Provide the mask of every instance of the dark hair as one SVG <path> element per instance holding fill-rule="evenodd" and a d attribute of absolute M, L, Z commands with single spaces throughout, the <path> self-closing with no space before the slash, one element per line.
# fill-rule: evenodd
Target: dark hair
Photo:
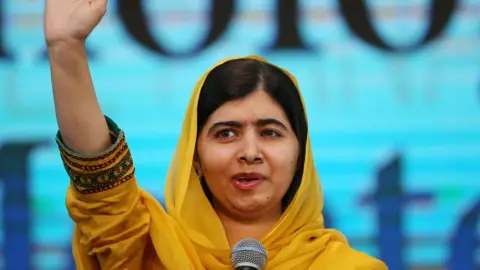
<path fill-rule="evenodd" d="M 290 124 L 298 140 L 299 146 L 299 156 L 298 167 L 291 185 L 282 200 L 282 206 L 284 211 L 293 198 L 299 187 L 302 179 L 306 141 L 308 128 L 304 110 L 299 93 L 291 79 L 280 69 L 270 64 L 255 59 L 244 58 L 228 61 L 216 67 L 208 74 L 202 87 L 198 103 L 197 112 L 197 135 L 201 132 L 210 115 L 223 104 L 229 101 L 243 98 L 252 93 L 260 87 L 281 106 L 288 118 Z M 203 188 L 208 198 L 212 202 L 213 197 L 203 178 L 201 179 Z"/>

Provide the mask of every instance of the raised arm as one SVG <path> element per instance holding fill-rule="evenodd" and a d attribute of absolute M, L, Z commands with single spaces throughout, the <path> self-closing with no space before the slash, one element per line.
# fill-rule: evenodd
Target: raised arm
<path fill-rule="evenodd" d="M 86 39 L 105 14 L 107 0 L 46 0 L 45 21 L 45 34 L 50 62 L 52 82 L 57 120 L 64 144 L 75 151 L 84 154 L 98 153 L 108 148 L 112 143 L 108 131 L 108 127 L 101 109 L 98 103 L 88 65 L 84 43 Z"/>
<path fill-rule="evenodd" d="M 150 215 L 143 203 L 135 178 L 133 161 L 124 134 L 113 121 L 105 117 L 98 103 L 88 65 L 84 43 L 87 37 L 105 14 L 107 0 L 47 0 L 44 21 L 44 30 L 49 55 L 56 114 L 60 132 L 57 136 L 57 141 L 65 168 L 70 178 L 70 186 L 67 193 L 66 204 L 69 214 L 75 225 L 72 247 L 77 269 L 155 269 L 159 263 L 149 237 Z"/>

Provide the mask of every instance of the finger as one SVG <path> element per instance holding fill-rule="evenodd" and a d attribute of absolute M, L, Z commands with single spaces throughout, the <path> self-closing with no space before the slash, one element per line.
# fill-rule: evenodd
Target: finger
<path fill-rule="evenodd" d="M 107 5 L 107 0 L 88 0 L 90 4 L 91 3 L 93 5 L 103 9 L 106 9 Z M 137 1 L 139 0 L 135 0 Z"/>

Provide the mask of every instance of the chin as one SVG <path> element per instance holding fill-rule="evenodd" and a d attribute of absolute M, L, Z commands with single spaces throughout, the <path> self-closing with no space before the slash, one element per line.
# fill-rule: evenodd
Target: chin
<path fill-rule="evenodd" d="M 272 202 L 270 201 L 260 200 L 253 198 L 249 197 L 251 198 L 244 198 L 240 199 L 240 198 L 235 201 L 234 200 L 231 204 L 236 211 L 243 213 L 247 213 L 252 214 L 257 213 L 261 213 L 270 208 Z"/>
<path fill-rule="evenodd" d="M 238 204 L 234 204 L 234 206 L 235 210 L 240 212 L 243 213 L 254 213 L 261 212 L 266 207 L 263 205 L 261 205 L 253 203 L 247 203 L 249 204 L 241 203 L 243 204 L 236 203 Z"/>

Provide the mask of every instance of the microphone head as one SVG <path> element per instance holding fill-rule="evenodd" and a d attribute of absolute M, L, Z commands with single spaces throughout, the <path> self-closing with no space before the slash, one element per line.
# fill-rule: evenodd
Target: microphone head
<path fill-rule="evenodd" d="M 232 264 L 234 269 L 238 269 L 242 267 L 249 267 L 252 269 L 256 269 L 260 270 L 264 268 L 267 260 L 267 253 L 264 247 L 258 240 L 248 238 L 240 241 L 233 247 L 231 254 L 231 258 Z"/>

